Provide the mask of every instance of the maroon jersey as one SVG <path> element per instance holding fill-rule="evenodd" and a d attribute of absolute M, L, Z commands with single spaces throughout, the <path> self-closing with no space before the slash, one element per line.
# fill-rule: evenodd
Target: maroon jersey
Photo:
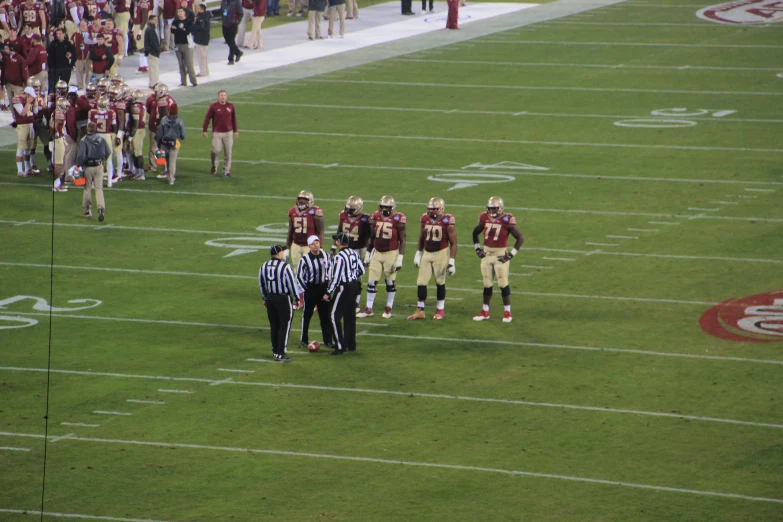
<path fill-rule="evenodd" d="M 84 17 L 90 20 L 97 20 L 101 18 L 99 14 L 100 8 L 96 0 L 84 0 Z"/>
<path fill-rule="evenodd" d="M 140 103 L 133 103 L 131 107 L 130 111 L 132 118 L 137 121 L 136 129 L 144 129 L 145 123 L 146 114 L 146 110 L 144 104 Z"/>
<path fill-rule="evenodd" d="M 110 49 L 112 54 L 116 57 L 121 54 L 120 52 L 118 35 L 119 36 L 121 32 L 117 29 L 110 30 L 103 28 L 97 32 L 105 35 L 105 45 Z"/>
<path fill-rule="evenodd" d="M 295 206 L 290 209 L 288 214 L 289 220 L 293 225 L 293 243 L 302 246 L 307 246 L 307 238 L 311 235 L 316 235 L 315 218 L 324 216 L 322 209 L 316 206 L 313 206 L 303 211 L 302 212 Z"/>
<path fill-rule="evenodd" d="M 169 109 L 167 114 L 174 114 L 178 113 L 178 106 L 176 101 L 173 97 L 169 95 L 165 95 L 157 100 L 158 121 L 162 120 L 164 115 L 161 110 L 165 108 Z"/>
<path fill-rule="evenodd" d="M 89 59 L 89 55 L 91 46 L 85 42 L 84 35 L 80 32 L 74 32 L 71 36 L 71 40 L 76 50 L 76 60 L 85 60 Z"/>
<path fill-rule="evenodd" d="M 449 243 L 448 238 L 447 228 L 456 224 L 453 216 L 449 214 L 445 214 L 433 220 L 426 212 L 421 217 L 420 221 L 423 226 L 422 234 L 424 238 L 424 249 L 428 252 L 437 252 L 448 247 Z"/>
<path fill-rule="evenodd" d="M 30 3 L 26 2 L 21 5 L 19 9 L 21 21 L 26 25 L 31 25 L 36 28 L 41 28 L 43 23 L 40 12 L 45 12 L 42 4 L 38 2 Z"/>
<path fill-rule="evenodd" d="M 503 248 L 507 247 L 508 239 L 511 229 L 517 225 L 515 217 L 511 214 L 506 213 L 496 218 L 492 218 L 485 212 L 479 215 L 479 224 L 484 226 L 484 246 L 492 248 Z"/>
<path fill-rule="evenodd" d="M 406 224 L 406 218 L 402 213 L 396 212 L 386 218 L 380 211 L 376 211 L 370 218 L 369 222 L 371 227 L 373 238 L 373 248 L 379 252 L 387 252 L 399 249 L 399 227 Z"/>
<path fill-rule="evenodd" d="M 176 0 L 163 0 L 163 17 L 168 20 L 175 18 L 178 5 Z"/>
<path fill-rule="evenodd" d="M 24 108 L 25 102 L 25 95 L 13 97 L 11 102 L 12 106 L 12 112 L 14 120 L 17 124 L 30 124 L 34 122 L 35 118 L 32 109 L 35 102 L 31 102 L 27 113 L 23 113 L 17 110 L 17 104 Z"/>
<path fill-rule="evenodd" d="M 69 20 L 74 23 L 78 25 L 78 21 L 74 17 L 72 11 L 73 8 L 76 8 L 77 14 L 80 13 L 81 2 L 78 0 L 68 0 L 66 3 L 67 16 L 67 20 Z"/>
<path fill-rule="evenodd" d="M 133 19 L 133 24 L 142 27 L 147 23 L 148 18 L 148 14 L 152 6 L 150 0 L 138 0 L 135 4 Z"/>
<path fill-rule="evenodd" d="M 38 40 L 27 52 L 25 58 L 28 69 L 28 74 L 31 76 L 37 75 L 43 70 L 47 63 L 48 53 Z"/>
<path fill-rule="evenodd" d="M 97 105 L 98 97 L 90 98 L 85 94 L 78 97 L 76 106 L 77 112 L 76 116 L 77 120 L 82 121 L 88 119 L 88 115 L 90 110 L 97 109 Z"/>
<path fill-rule="evenodd" d="M 88 121 L 96 124 L 98 134 L 108 134 L 113 132 L 113 128 L 116 123 L 116 116 L 113 110 L 109 110 L 102 112 L 96 109 L 94 109 L 89 111 Z"/>
<path fill-rule="evenodd" d="M 349 248 L 357 250 L 362 248 L 366 248 L 372 231 L 370 224 L 370 214 L 362 213 L 355 217 L 351 217 L 344 211 L 339 214 L 339 224 L 338 231 L 346 233 L 349 238 Z"/>
<path fill-rule="evenodd" d="M 130 4 L 131 4 L 130 0 L 116 0 L 116 2 L 114 5 L 116 14 L 117 13 L 125 13 L 130 11 Z"/>
<path fill-rule="evenodd" d="M 72 104 L 68 109 L 65 115 L 66 123 L 66 130 L 71 139 L 76 142 L 78 137 L 78 133 L 76 121 L 77 109 Z"/>
<path fill-rule="evenodd" d="M 154 93 L 153 93 L 148 96 L 146 101 L 145 106 L 147 112 L 149 116 L 149 125 L 148 127 L 150 132 L 157 132 L 160 120 L 158 113 L 158 101 Z"/>
<path fill-rule="evenodd" d="M 51 126 L 52 136 L 55 138 L 62 138 L 65 136 L 66 118 L 66 112 L 60 111 L 59 109 L 55 109 L 54 116 L 51 121 Z"/>

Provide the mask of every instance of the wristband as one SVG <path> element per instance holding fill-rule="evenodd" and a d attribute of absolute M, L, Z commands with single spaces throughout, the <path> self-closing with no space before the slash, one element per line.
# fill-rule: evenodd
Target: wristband
<path fill-rule="evenodd" d="M 477 250 L 481 249 L 481 245 L 478 243 L 474 243 L 474 246 L 476 250 Z"/>
<path fill-rule="evenodd" d="M 512 248 L 511 252 L 510 253 L 512 257 L 516 255 L 518 252 L 519 251 L 515 248 Z"/>

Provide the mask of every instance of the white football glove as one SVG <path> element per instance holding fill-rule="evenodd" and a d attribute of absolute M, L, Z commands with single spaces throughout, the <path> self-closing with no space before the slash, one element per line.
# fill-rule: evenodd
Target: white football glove
<path fill-rule="evenodd" d="M 402 254 L 398 254 L 397 258 L 393 266 L 394 270 L 397 271 L 401 270 L 403 265 L 403 256 Z"/>
<path fill-rule="evenodd" d="M 289 249 L 285 249 L 283 253 L 284 253 L 284 256 L 283 261 L 287 261 L 290 253 Z"/>
<path fill-rule="evenodd" d="M 366 266 L 370 264 L 373 255 L 373 251 L 366 251 L 365 253 L 363 262 Z"/>
<path fill-rule="evenodd" d="M 417 251 L 414 258 L 414 266 L 416 267 L 420 267 L 421 263 L 422 256 L 422 252 L 421 251 Z"/>
<path fill-rule="evenodd" d="M 448 268 L 447 268 L 449 275 L 454 275 L 456 271 L 455 264 L 455 260 L 454 258 L 450 258 L 448 264 Z"/>

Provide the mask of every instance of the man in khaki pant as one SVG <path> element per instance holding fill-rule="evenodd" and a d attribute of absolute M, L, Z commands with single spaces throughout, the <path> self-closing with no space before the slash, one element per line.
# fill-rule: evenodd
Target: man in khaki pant
<path fill-rule="evenodd" d="M 203 136 L 207 139 L 209 125 L 212 124 L 212 150 L 211 155 L 212 163 L 211 174 L 217 174 L 218 157 L 221 151 L 224 151 L 224 158 L 223 177 L 232 177 L 230 172 L 233 143 L 233 139 L 238 137 L 238 129 L 235 109 L 233 104 L 227 102 L 227 93 L 224 89 L 218 92 L 218 101 L 210 106 L 206 114 L 203 125 Z"/>
<path fill-rule="evenodd" d="M 80 144 L 77 155 L 76 165 L 83 168 L 86 182 L 82 203 L 84 211 L 84 217 L 91 217 L 91 192 L 93 187 L 95 188 L 99 214 L 99 221 L 104 221 L 105 203 L 103 192 L 103 163 L 110 157 L 112 152 L 105 140 L 96 134 L 98 125 L 91 121 L 87 126 L 87 134 Z"/>

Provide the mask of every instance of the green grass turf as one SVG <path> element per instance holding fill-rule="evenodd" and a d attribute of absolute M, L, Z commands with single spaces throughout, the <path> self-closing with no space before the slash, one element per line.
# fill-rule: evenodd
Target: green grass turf
<path fill-rule="evenodd" d="M 0 152 L 6 167 L 0 180 L 0 300 L 22 295 L 50 299 L 61 308 L 88 306 L 72 300 L 97 299 L 100 307 L 56 313 L 51 321 L 49 436 L 73 436 L 47 444 L 46 511 L 157 520 L 334 520 L 783 521 L 782 498 L 781 344 L 722 341 L 701 331 L 698 318 L 715 302 L 782 289 L 783 219 L 781 204 L 779 56 L 773 48 L 707 46 L 779 46 L 781 27 L 726 27 L 699 21 L 693 9 L 618 5 L 579 15 L 288 84 L 286 92 L 233 94 L 241 125 L 231 181 L 208 175 L 209 149 L 199 132 L 204 106 L 182 107 L 187 129 L 175 187 L 153 179 L 106 189 L 107 222 L 81 218 L 79 190 L 52 196 L 46 179 L 16 179 L 9 148 Z M 410 239 L 429 197 L 441 196 L 456 218 L 459 244 L 456 275 L 449 279 L 445 322 L 408 323 L 416 297 L 411 238 L 391 321 L 379 318 L 386 296 L 381 289 L 372 319 L 359 320 L 359 352 L 342 358 L 295 352 L 287 365 L 247 361 L 270 358 L 267 324 L 254 278 L 270 243 L 281 239 L 286 212 L 301 189 L 312 190 L 332 227 L 346 197 L 359 193 L 371 211 L 382 194 L 393 194 L 410 221 Z M 7 305 L 0 315 L 36 319 L 35 327 L 0 330 L 0 446 L 28 448 L 27 453 L 0 449 L 0 509 L 39 509 L 47 390 L 50 317 L 28 300 Z M 470 233 L 488 197 L 501 194 L 527 240 L 510 267 L 514 323 L 502 325 L 499 290 L 493 298 L 491 322 L 474 323 L 483 291 Z M 482 170 L 486 174 L 508 174 L 513 181 L 456 189 L 436 178 L 508 161 L 547 167 L 549 171 Z M 680 117 L 697 125 L 672 129 L 623 128 L 614 121 L 653 118 L 651 111 L 675 108 L 737 111 L 725 116 Z M 514 41 L 687 44 L 681 47 L 533 44 Z M 30 516 L 0 511 L 0 520 L 28 520 Z M 682 24 L 689 26 L 607 25 L 603 23 Z M 298 352 L 298 314 L 290 348 Z M 95 415 L 94 410 L 133 413 L 129 416 Z M 245 245 L 252 252 L 225 257 Z M 435 309 L 431 286 L 427 311 Z"/>

